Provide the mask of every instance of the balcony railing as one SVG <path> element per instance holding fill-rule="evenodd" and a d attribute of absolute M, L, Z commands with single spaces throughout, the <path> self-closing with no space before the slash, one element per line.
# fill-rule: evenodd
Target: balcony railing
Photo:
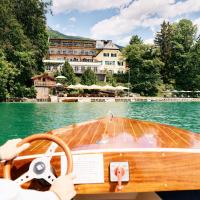
<path fill-rule="evenodd" d="M 46 82 L 36 81 L 35 83 L 34 81 L 34 86 L 41 87 L 54 87 L 55 85 L 55 83 L 53 82 Z"/>
<path fill-rule="evenodd" d="M 106 74 L 106 70 L 97 70 L 99 69 L 95 70 L 92 68 L 90 69 L 96 74 Z M 79 74 L 83 74 L 87 68 L 83 69 L 77 69 L 73 68 L 74 72 L 75 73 Z"/>

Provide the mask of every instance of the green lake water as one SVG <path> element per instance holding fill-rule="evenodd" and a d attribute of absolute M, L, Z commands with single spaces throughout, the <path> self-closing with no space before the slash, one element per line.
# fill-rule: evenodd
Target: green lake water
<path fill-rule="evenodd" d="M 151 121 L 159 122 L 179 127 L 196 132 L 200 133 L 200 103 L 196 102 L 167 103 L 165 102 L 161 103 L 155 102 L 135 102 L 131 103 L 0 103 L 0 144 L 11 138 L 24 137 L 34 133 L 39 133 L 58 128 L 75 123 L 96 119 L 102 117 L 107 116 L 109 112 L 112 112 L 114 116 L 118 116 L 141 119 Z"/>

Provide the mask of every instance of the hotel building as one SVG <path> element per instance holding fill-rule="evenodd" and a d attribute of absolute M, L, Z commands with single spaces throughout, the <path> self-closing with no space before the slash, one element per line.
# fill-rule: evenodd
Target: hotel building
<path fill-rule="evenodd" d="M 126 68 L 126 64 L 119 47 L 110 41 L 106 41 L 104 40 L 98 41 L 90 39 L 75 38 L 71 39 L 72 38 L 66 39 L 53 39 L 53 38 L 49 40 L 50 44 L 47 58 L 43 61 L 45 64 L 45 72 L 54 72 L 61 69 L 66 59 L 70 63 L 76 75 L 81 75 L 87 68 L 91 68 L 95 73 L 98 76 L 99 80 L 105 80 L 105 76 L 108 71 L 114 74 L 120 72 L 125 72 Z"/>

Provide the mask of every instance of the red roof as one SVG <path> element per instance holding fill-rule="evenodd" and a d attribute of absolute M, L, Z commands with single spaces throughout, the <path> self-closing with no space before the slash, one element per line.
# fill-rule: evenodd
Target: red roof
<path fill-rule="evenodd" d="M 52 80 L 53 81 L 55 81 L 55 78 L 49 75 L 47 74 L 49 73 L 44 73 L 40 75 L 37 75 L 31 78 L 33 80 L 40 78 L 48 78 Z"/>

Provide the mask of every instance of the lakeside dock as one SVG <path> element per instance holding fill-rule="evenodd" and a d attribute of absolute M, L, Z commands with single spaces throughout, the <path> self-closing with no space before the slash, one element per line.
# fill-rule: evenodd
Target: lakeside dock
<path fill-rule="evenodd" d="M 200 102 L 200 98 L 175 98 L 169 97 L 171 98 L 161 97 L 64 97 L 52 96 L 48 99 L 37 99 L 19 98 L 13 98 L 7 99 L 4 101 L 1 102 L 25 102 L 30 103 L 45 102 L 60 103 L 65 102 L 63 103 L 72 102 L 106 102 L 104 103 L 109 102 Z"/>
<path fill-rule="evenodd" d="M 51 97 L 51 102 L 200 102 L 200 98 L 173 98 L 155 97 L 60 97 L 54 98 L 56 97 L 52 98 Z"/>

